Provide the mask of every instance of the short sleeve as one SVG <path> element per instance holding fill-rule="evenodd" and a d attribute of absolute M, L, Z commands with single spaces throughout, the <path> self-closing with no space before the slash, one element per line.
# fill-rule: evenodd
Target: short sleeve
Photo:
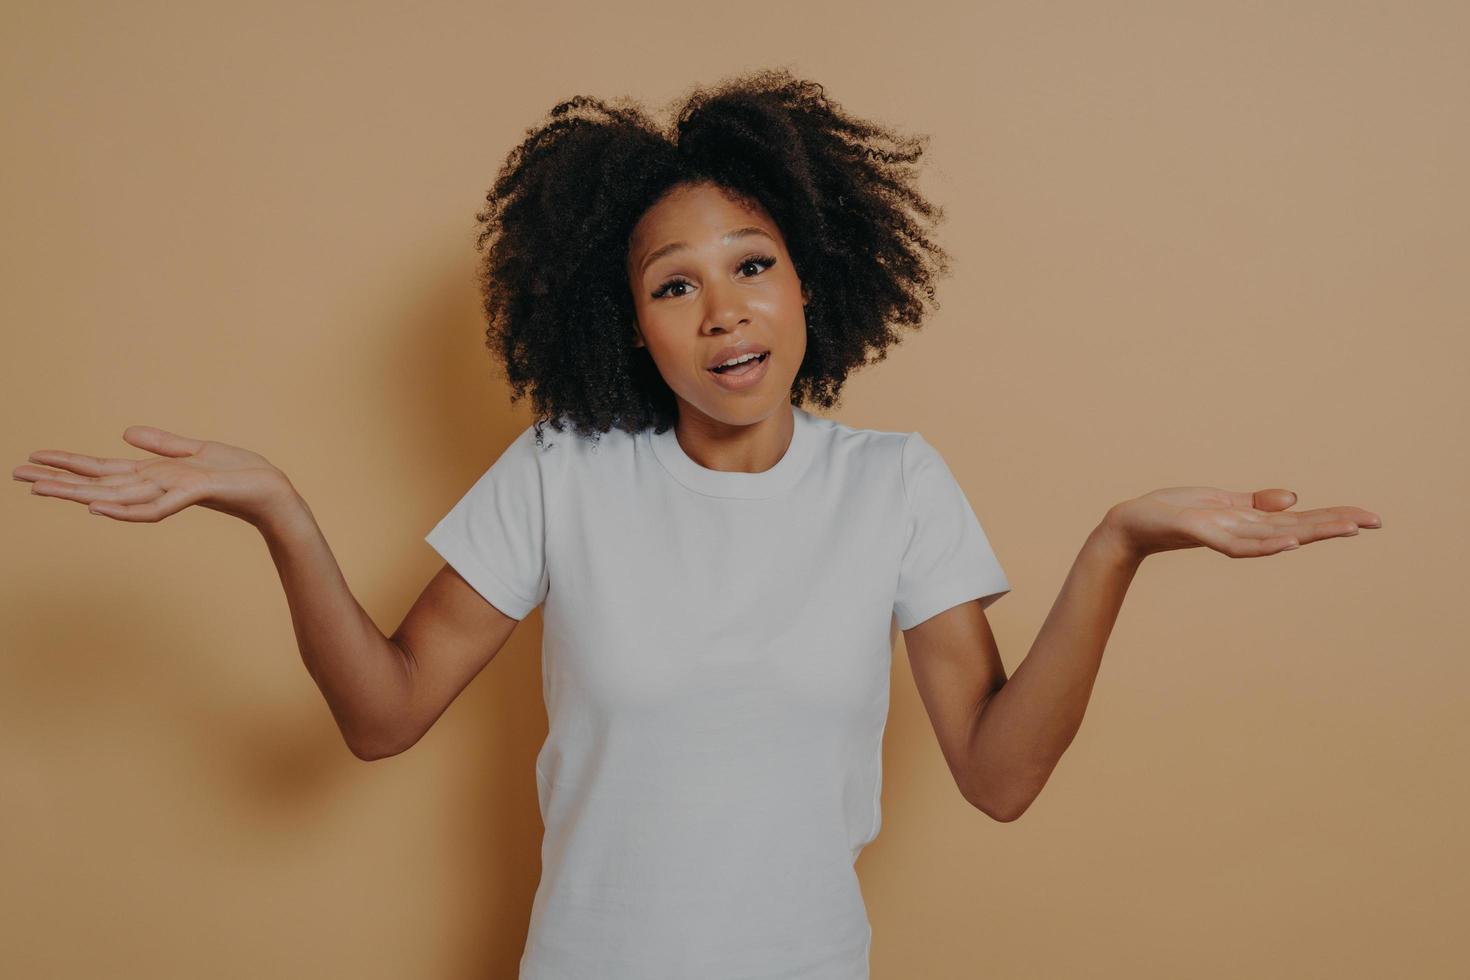
<path fill-rule="evenodd" d="M 549 448 L 535 445 L 535 426 L 529 426 L 506 449 L 439 522 L 424 538 L 483 598 L 510 617 L 523 620 L 548 595 L 549 577 L 546 558 L 545 527 L 547 488 L 545 455 Z"/>
<path fill-rule="evenodd" d="M 969 501 L 940 454 L 917 432 L 910 432 L 900 455 L 907 511 L 908 532 L 900 568 L 893 612 L 900 630 L 906 630 L 951 607 L 978 597 L 984 609 L 1010 590 L 1008 580 Z"/>

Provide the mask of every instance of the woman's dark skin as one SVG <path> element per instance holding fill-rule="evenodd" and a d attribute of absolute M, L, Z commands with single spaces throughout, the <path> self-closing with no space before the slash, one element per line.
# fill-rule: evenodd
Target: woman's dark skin
<path fill-rule="evenodd" d="M 1171 487 L 1114 504 L 1087 538 L 1027 656 L 1008 679 L 979 599 L 959 604 L 905 631 L 905 644 L 920 693 L 956 782 L 967 801 L 999 821 L 1015 820 L 1035 799 L 1081 724 L 1106 643 L 1131 580 L 1146 556 L 1204 546 L 1232 558 L 1256 558 L 1382 525 L 1378 515 L 1351 505 L 1292 512 L 1296 494 L 1286 490 L 1231 491 L 1212 487 Z M 13 473 L 36 493 L 87 504 L 92 512 L 131 522 L 155 522 L 195 503 L 246 520 L 262 530 L 283 579 L 304 661 L 326 697 L 350 747 L 364 760 L 398 753 L 415 743 L 507 639 L 516 622 L 491 606 L 446 564 L 429 584 L 391 639 L 383 636 L 352 597 L 311 513 L 284 475 L 258 454 L 218 442 L 192 439 L 147 426 L 131 426 L 123 439 L 156 455 L 141 459 L 100 458 L 59 451 L 39 451 Z M 805 295 L 780 230 L 763 210 L 703 183 L 676 187 L 642 215 L 630 238 L 626 264 L 637 313 L 635 345 L 645 347 L 678 401 L 677 439 L 690 458 L 714 471 L 761 472 L 777 464 L 792 441 L 791 392 L 806 346 Z M 730 393 L 711 381 L 705 365 L 720 348 L 745 339 L 771 348 L 768 374 L 757 386 Z M 688 246 L 645 263 L 649 254 L 678 241 Z M 753 227 L 764 234 L 730 238 L 735 230 Z M 772 265 L 750 262 L 755 255 L 775 258 Z"/>
<path fill-rule="evenodd" d="M 740 202 L 711 184 L 679 185 L 642 215 L 630 238 L 627 266 L 637 317 L 635 346 L 646 348 L 680 407 L 675 432 L 681 447 L 692 460 L 711 470 L 759 472 L 772 468 L 786 452 L 792 438 L 791 387 L 806 350 L 805 297 L 781 232 L 762 207 Z M 706 366 L 721 348 L 748 341 L 770 349 L 766 375 L 751 389 L 732 393 L 716 384 Z M 743 228 L 764 232 L 735 236 Z M 664 253 L 665 248 L 682 243 L 685 247 Z M 755 259 L 775 259 L 768 267 Z"/>

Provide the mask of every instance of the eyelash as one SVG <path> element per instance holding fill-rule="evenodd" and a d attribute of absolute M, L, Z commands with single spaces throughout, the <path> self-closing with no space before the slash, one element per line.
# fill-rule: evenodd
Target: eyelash
<path fill-rule="evenodd" d="M 754 255 L 743 260 L 737 268 L 743 268 L 748 265 L 755 264 L 763 267 L 763 271 L 770 268 L 776 264 L 776 258 L 766 255 Z M 671 287 L 678 285 L 694 285 L 682 277 L 674 277 L 664 282 L 650 295 L 655 299 L 659 299 L 666 295 Z"/>

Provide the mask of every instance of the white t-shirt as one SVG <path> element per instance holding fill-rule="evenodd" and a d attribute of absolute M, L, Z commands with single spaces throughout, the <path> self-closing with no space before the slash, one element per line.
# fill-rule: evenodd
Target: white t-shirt
<path fill-rule="evenodd" d="M 793 441 L 777 465 L 757 474 L 706 469 L 685 454 L 673 431 L 605 432 L 598 442 L 543 425 L 540 448 L 529 425 L 425 538 L 491 604 L 519 620 L 543 602 L 543 690 L 550 728 L 535 765 L 543 823 L 542 867 L 519 977 L 536 980 L 866 980 L 872 933 L 853 864 L 880 828 L 881 744 L 888 711 L 891 653 L 896 634 L 973 597 L 987 607 L 1010 587 L 971 506 L 940 455 L 920 434 L 857 429 L 794 407 Z"/>

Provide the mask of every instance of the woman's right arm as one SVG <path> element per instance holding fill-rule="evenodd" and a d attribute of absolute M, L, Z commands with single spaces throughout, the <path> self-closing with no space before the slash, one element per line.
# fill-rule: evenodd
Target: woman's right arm
<path fill-rule="evenodd" d="M 397 753 L 413 683 L 403 651 L 384 636 L 351 592 L 323 534 L 304 500 L 292 490 L 258 525 L 279 574 L 284 589 L 300 653 L 307 670 L 325 698 L 348 747 L 360 758 L 368 761 Z"/>
<path fill-rule="evenodd" d="M 352 595 L 326 541 L 304 501 L 293 493 L 294 502 L 280 508 L 261 529 L 283 582 L 302 659 L 326 699 L 349 747 L 360 759 L 371 760 L 398 754 L 415 744 L 505 643 L 518 622 L 489 603 L 447 564 L 431 579 L 391 638 L 386 638 Z"/>
<path fill-rule="evenodd" d="M 31 454 L 32 465 L 15 468 L 14 478 L 32 483 L 32 493 L 87 503 L 91 512 L 130 522 L 153 523 L 195 504 L 243 519 L 261 531 L 281 578 L 302 659 L 325 698 L 348 747 L 359 758 L 370 760 L 397 754 L 415 743 L 499 650 L 518 622 L 491 605 L 446 564 L 430 581 L 391 638 L 385 637 L 353 596 L 312 512 L 282 472 L 254 452 L 215 441 L 191 439 L 148 426 L 131 426 L 123 439 L 165 458 L 134 460 L 96 457 L 54 450 Z"/>

